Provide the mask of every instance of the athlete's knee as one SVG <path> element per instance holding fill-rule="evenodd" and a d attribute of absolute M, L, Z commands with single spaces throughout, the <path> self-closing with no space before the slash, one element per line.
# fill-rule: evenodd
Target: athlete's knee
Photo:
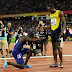
<path fill-rule="evenodd" d="M 24 65 L 21 65 L 20 69 L 24 69 Z"/>
<path fill-rule="evenodd" d="M 57 48 L 56 43 L 53 43 L 53 51 L 56 50 L 57 50 Z"/>

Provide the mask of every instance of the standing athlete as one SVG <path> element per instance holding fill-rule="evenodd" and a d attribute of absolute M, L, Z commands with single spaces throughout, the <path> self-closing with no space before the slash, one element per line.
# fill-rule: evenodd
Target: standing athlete
<path fill-rule="evenodd" d="M 48 10 L 50 13 L 50 17 L 51 23 L 46 27 L 42 27 L 45 29 L 51 27 L 51 36 L 52 42 L 53 52 L 54 60 L 54 64 L 51 65 L 50 68 L 57 67 L 58 67 L 57 58 L 57 50 L 58 50 L 60 61 L 60 67 L 63 68 L 63 64 L 62 53 L 62 49 L 60 45 L 61 40 L 59 39 L 63 36 L 63 32 L 66 26 L 66 23 L 64 15 L 62 11 L 58 10 L 57 10 L 53 7 L 55 6 L 51 4 L 51 5 L 48 6 Z M 61 28 L 61 26 L 62 26 L 62 27 Z"/>
<path fill-rule="evenodd" d="M 32 53 L 32 51 L 30 47 L 29 46 L 26 48 L 27 47 L 23 48 L 23 47 L 26 43 L 26 41 L 36 41 L 41 40 L 46 38 L 44 37 L 37 39 L 34 38 L 34 34 L 33 33 L 29 33 L 27 37 L 23 36 L 22 36 L 17 40 L 13 50 L 12 53 L 12 54 L 15 59 L 17 63 L 13 63 L 8 61 L 5 61 L 4 66 L 3 65 L 4 69 L 9 65 L 11 65 L 18 68 L 23 69 L 25 68 L 23 67 L 31 68 L 29 67 L 33 67 L 28 65 L 27 64 L 27 63 Z M 24 64 L 24 62 L 23 57 L 21 57 L 25 54 L 27 54 L 26 60 Z"/>
<path fill-rule="evenodd" d="M 60 61 L 60 67 L 63 68 L 63 63 L 62 54 L 62 50 L 60 46 L 60 40 L 61 42 L 60 38 L 63 36 L 63 32 L 66 26 L 66 23 L 64 15 L 62 11 L 58 10 L 57 11 L 54 7 L 54 5 L 49 5 L 48 10 L 51 14 L 50 15 L 51 23 L 51 27 L 52 33 L 51 31 L 52 37 L 51 35 L 52 39 L 53 51 L 54 60 L 54 64 L 53 64 L 49 67 L 58 67 L 57 58 L 57 50 L 58 50 Z M 63 25 L 62 30 L 61 28 L 61 21 Z"/>

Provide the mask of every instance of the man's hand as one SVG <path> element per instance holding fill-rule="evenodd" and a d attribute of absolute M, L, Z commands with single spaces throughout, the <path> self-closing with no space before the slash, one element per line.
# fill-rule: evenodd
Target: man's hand
<path fill-rule="evenodd" d="M 63 36 L 63 32 L 60 32 L 59 37 L 61 38 Z"/>
<path fill-rule="evenodd" d="M 1 30 L 3 27 L 1 24 L 0 26 Z"/>
<path fill-rule="evenodd" d="M 44 28 L 44 23 L 40 28 L 40 30 L 43 30 Z"/>
<path fill-rule="evenodd" d="M 8 29 L 7 32 L 8 33 L 10 33 Z"/>
<path fill-rule="evenodd" d="M 4 31 L 6 31 L 2 26 L 2 31 L 6 32 Z"/>

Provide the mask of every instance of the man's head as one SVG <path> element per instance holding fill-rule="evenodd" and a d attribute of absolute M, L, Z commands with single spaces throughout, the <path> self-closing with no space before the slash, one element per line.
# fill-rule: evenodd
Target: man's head
<path fill-rule="evenodd" d="M 55 9 L 53 4 L 50 4 L 47 8 L 50 13 L 54 13 L 56 9 Z"/>
<path fill-rule="evenodd" d="M 39 24 L 43 25 L 44 24 L 43 21 L 39 21 Z"/>
<path fill-rule="evenodd" d="M 34 34 L 32 32 L 27 35 L 29 36 L 27 37 L 34 38 Z"/>
<path fill-rule="evenodd" d="M 3 27 L 3 23 L 4 22 L 0 21 L 0 28 Z"/>
<path fill-rule="evenodd" d="M 11 22 L 8 22 L 7 26 L 10 27 L 11 27 Z"/>

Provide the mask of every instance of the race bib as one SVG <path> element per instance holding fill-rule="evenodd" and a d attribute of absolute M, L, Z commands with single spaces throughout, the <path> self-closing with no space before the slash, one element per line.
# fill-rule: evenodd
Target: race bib
<path fill-rule="evenodd" d="M 56 19 L 51 19 L 51 24 L 52 26 L 57 25 Z"/>
<path fill-rule="evenodd" d="M 20 53 L 19 55 L 18 53 L 17 58 L 20 59 L 21 57 Z"/>

